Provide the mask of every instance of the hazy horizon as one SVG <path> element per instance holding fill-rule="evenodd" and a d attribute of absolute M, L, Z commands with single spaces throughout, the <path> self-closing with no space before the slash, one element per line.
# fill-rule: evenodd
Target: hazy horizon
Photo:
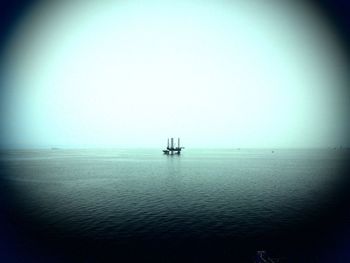
<path fill-rule="evenodd" d="M 33 147 L 27 146 L 28 147 L 18 146 L 12 146 L 4 147 L 0 148 L 0 150 L 5 150 L 3 151 L 10 150 L 158 150 L 161 154 L 161 150 L 165 149 L 167 145 L 162 145 L 158 147 L 155 146 L 151 147 L 143 146 L 139 147 L 133 146 L 59 146 L 37 146 Z M 299 147 L 272 147 L 274 146 L 268 147 L 242 147 L 234 146 L 228 147 L 230 146 L 222 147 L 198 147 L 200 146 L 193 147 L 189 146 L 185 146 L 183 152 L 194 150 L 238 150 L 236 151 L 243 150 L 318 150 L 316 149 L 324 150 L 328 149 L 335 150 L 343 149 L 345 150 L 350 149 L 350 146 L 339 145 L 337 146 Z"/>

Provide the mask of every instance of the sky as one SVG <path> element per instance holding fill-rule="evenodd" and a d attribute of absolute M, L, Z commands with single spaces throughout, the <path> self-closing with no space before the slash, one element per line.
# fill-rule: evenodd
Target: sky
<path fill-rule="evenodd" d="M 349 128 L 348 64 L 332 29 L 314 7 L 303 3 L 282 3 L 278 1 L 181 1 L 168 1 L 69 1 L 36 4 L 26 13 L 16 27 L 7 44 L 2 60 L 1 147 L 31 148 L 54 147 L 164 147 L 168 137 L 180 137 L 185 147 L 258 147 L 329 147 L 349 145 L 347 135 Z"/>

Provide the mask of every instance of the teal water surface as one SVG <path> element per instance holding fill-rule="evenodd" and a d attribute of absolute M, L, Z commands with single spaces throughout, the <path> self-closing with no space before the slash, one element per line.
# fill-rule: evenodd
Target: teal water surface
<path fill-rule="evenodd" d="M 60 149 L 56 150 L 14 150 L 6 152 L 1 159 L 2 166 L 7 168 L 1 179 L 9 185 L 18 205 L 26 217 L 38 223 L 43 231 L 64 236 L 76 236 L 97 239 L 123 239 L 134 238 L 159 239 L 201 237 L 254 237 L 274 231 L 282 231 L 300 223 L 310 220 L 320 211 L 334 204 L 340 180 L 339 170 L 347 156 L 332 149 L 287 150 L 249 149 L 184 150 L 182 155 L 166 156 L 156 149 L 137 150 L 133 149 L 87 149 L 81 150 Z"/>

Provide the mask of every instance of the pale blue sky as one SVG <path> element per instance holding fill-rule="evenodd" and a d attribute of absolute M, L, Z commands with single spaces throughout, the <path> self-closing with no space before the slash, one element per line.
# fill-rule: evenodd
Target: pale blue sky
<path fill-rule="evenodd" d="M 342 59 L 342 54 L 331 30 L 311 7 L 278 1 L 169 1 L 122 1 L 115 3 L 104 1 L 71 1 L 67 3 L 44 4 L 36 7 L 22 20 L 9 44 L 5 63 L 3 96 L 2 143 L 3 147 L 160 147 L 165 145 L 167 136 L 181 137 L 187 147 L 323 147 L 347 144 L 348 106 L 349 98 L 345 91 L 346 77 L 349 68 Z"/>

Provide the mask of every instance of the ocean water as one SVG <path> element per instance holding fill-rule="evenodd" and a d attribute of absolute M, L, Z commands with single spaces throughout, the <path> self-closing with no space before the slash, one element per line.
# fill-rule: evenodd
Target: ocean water
<path fill-rule="evenodd" d="M 318 259 L 314 262 L 329 262 L 330 258 L 344 260 L 341 248 L 347 244 L 348 200 L 347 189 L 348 183 L 346 165 L 349 159 L 348 150 L 318 149 L 212 149 L 184 150 L 182 155 L 166 156 L 157 149 L 86 149 L 82 150 L 58 149 L 54 150 L 14 150 L 3 152 L 1 156 L 0 190 L 5 193 L 3 202 L 8 220 L 17 234 L 23 236 L 22 240 L 35 240 L 36 247 L 46 245 L 54 256 L 65 254 L 66 260 L 71 259 L 75 262 L 100 262 L 123 255 L 132 258 L 136 255 L 143 259 L 159 259 L 163 261 L 210 261 L 214 260 L 236 262 L 253 262 L 256 250 L 266 250 L 285 261 Z"/>

